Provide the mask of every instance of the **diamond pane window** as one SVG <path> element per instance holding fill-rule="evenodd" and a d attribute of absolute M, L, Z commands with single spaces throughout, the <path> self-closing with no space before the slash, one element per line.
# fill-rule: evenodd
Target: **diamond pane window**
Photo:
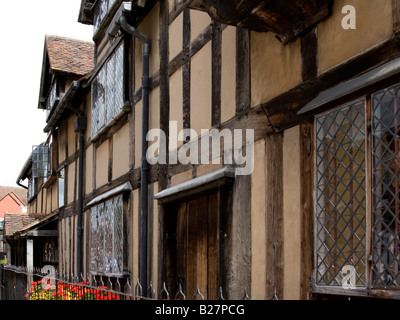
<path fill-rule="evenodd" d="M 114 119 L 119 114 L 123 106 L 124 78 L 123 80 L 124 60 L 124 47 L 122 42 L 101 69 L 93 81 L 92 86 L 92 136 L 96 135 L 102 127 L 106 125 Z"/>
<path fill-rule="evenodd" d="M 366 145 L 365 136 L 365 100 L 362 99 L 317 117 L 315 121 L 316 139 L 316 272 L 316 284 L 321 285 L 342 286 L 344 270 L 349 266 L 356 271 L 355 286 L 365 286 L 366 274 L 366 186 L 365 149 Z"/>
<path fill-rule="evenodd" d="M 95 7 L 94 14 L 94 34 L 96 33 L 103 21 L 109 11 L 117 0 L 98 0 Z"/>
<path fill-rule="evenodd" d="M 400 211 L 400 92 L 400 85 L 397 85 L 381 91 L 372 96 L 373 174 L 373 187 L 372 191 L 373 211 L 372 244 L 373 256 L 372 270 L 373 276 L 372 285 L 375 287 L 400 287 L 400 245 L 399 241 Z"/>
<path fill-rule="evenodd" d="M 119 196 L 91 208 L 91 214 L 90 252 L 90 271 L 101 274 L 122 274 L 123 270 L 123 254 L 124 250 L 123 243 L 123 203 L 122 196 Z"/>

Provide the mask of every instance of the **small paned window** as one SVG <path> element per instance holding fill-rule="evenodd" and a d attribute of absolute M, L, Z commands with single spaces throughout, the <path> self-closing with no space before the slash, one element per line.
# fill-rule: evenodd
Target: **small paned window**
<path fill-rule="evenodd" d="M 400 93 L 399 95 L 400 84 L 378 92 L 372 95 L 372 149 L 373 173 L 372 204 L 373 208 L 372 227 L 372 242 L 373 254 L 372 258 L 373 282 L 373 286 L 382 287 L 400 287 L 400 244 L 399 239 L 400 227 Z"/>
<path fill-rule="evenodd" d="M 49 174 L 49 147 L 46 145 L 42 146 L 40 146 L 34 147 L 32 154 L 32 172 L 33 178 L 47 178 Z"/>
<path fill-rule="evenodd" d="M 400 83 L 356 101 L 339 107 L 315 118 L 316 154 L 315 158 L 316 180 L 316 201 L 315 256 L 316 274 L 315 282 L 317 286 L 339 286 L 347 288 L 400 289 L 400 283 L 400 98 Z"/>
<path fill-rule="evenodd" d="M 124 252 L 123 229 L 124 225 L 123 218 L 123 200 L 122 195 L 99 204 L 91 208 L 90 251 L 90 271 L 99 274 L 108 274 L 119 275 L 123 273 L 124 269 Z"/>
<path fill-rule="evenodd" d="M 316 158 L 316 214 L 317 284 L 332 285 L 341 285 L 341 271 L 347 264 L 356 267 L 358 277 L 356 283 L 360 285 L 365 285 L 366 241 L 366 219 L 365 215 L 366 205 L 365 164 L 365 100 L 360 100 L 320 116 L 316 118 L 316 137 L 317 141 Z"/>
<path fill-rule="evenodd" d="M 96 33 L 107 14 L 117 0 L 98 0 L 95 7 L 94 14 L 94 33 Z"/>
<path fill-rule="evenodd" d="M 91 123 L 92 137 L 96 135 L 99 131 L 102 128 L 110 122 L 119 114 L 123 107 L 124 87 L 124 81 L 123 77 L 124 71 L 124 47 L 122 42 L 115 50 L 114 52 L 101 69 L 92 83 L 92 121 Z"/>

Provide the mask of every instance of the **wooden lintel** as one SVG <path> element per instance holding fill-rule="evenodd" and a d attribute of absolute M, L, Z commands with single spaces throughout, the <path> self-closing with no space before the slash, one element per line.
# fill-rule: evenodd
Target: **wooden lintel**
<path fill-rule="evenodd" d="M 27 235 L 33 237 L 58 237 L 58 230 L 32 230 L 28 232 Z"/>

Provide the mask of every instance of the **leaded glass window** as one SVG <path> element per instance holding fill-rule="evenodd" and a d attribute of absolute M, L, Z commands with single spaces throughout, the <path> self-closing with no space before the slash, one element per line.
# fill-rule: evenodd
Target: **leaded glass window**
<path fill-rule="evenodd" d="M 91 208 L 90 256 L 90 271 L 101 274 L 122 274 L 124 267 L 124 263 L 123 228 L 124 224 L 123 219 L 123 201 L 122 195 L 108 200 Z"/>
<path fill-rule="evenodd" d="M 117 48 L 98 73 L 92 83 L 92 119 L 91 124 L 92 136 L 95 136 L 99 131 L 102 128 L 114 119 L 119 114 L 123 107 L 123 103 L 124 81 L 123 77 L 124 71 L 124 47 L 122 42 Z"/>
<path fill-rule="evenodd" d="M 95 7 L 94 12 L 94 33 L 96 33 L 107 14 L 117 0 L 98 0 Z"/>
<path fill-rule="evenodd" d="M 315 282 L 317 286 L 344 286 L 349 274 L 353 277 L 351 288 L 387 289 L 400 287 L 400 106 L 400 84 L 373 93 L 361 99 L 315 117 L 316 155 L 315 159 L 316 179 L 316 194 L 315 259 L 316 273 Z"/>
<path fill-rule="evenodd" d="M 34 147 L 32 154 L 32 174 L 33 178 L 44 178 L 48 177 L 49 173 L 49 147 L 46 145 L 42 145 L 44 146 L 40 146 Z"/>
<path fill-rule="evenodd" d="M 316 257 L 317 275 L 316 280 L 317 284 L 330 285 L 342 285 L 343 268 L 350 265 L 357 271 L 356 285 L 365 285 L 366 229 L 366 220 L 365 216 L 366 202 L 365 169 L 365 100 L 360 100 L 318 117 L 315 122 L 317 143 L 316 162 Z"/>
<path fill-rule="evenodd" d="M 400 247 L 399 236 L 400 214 L 400 92 L 400 84 L 389 88 L 375 93 L 372 97 L 372 123 L 373 145 L 373 187 L 372 191 L 373 209 L 373 234 L 372 238 L 373 254 L 373 287 L 400 287 Z"/>

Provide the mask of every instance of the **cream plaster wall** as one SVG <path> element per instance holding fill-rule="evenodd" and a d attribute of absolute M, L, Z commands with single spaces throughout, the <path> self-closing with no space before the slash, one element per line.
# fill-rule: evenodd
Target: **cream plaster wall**
<path fill-rule="evenodd" d="M 86 194 L 87 194 L 91 193 L 94 189 L 93 180 L 93 145 L 91 145 L 86 149 L 85 160 L 85 190 Z"/>
<path fill-rule="evenodd" d="M 284 131 L 283 148 L 283 220 L 284 226 L 283 230 L 284 234 L 283 248 L 284 262 L 284 277 L 283 281 L 284 285 L 283 289 L 284 299 L 300 299 L 300 282 L 301 276 L 300 272 L 301 260 L 300 251 L 301 253 L 301 201 L 300 196 L 301 192 L 300 177 L 300 130 L 298 126 Z"/>
<path fill-rule="evenodd" d="M 75 199 L 75 178 L 77 173 L 76 168 L 76 162 L 73 162 L 69 164 L 67 170 L 67 179 L 66 183 L 67 191 L 67 200 L 66 204 L 68 204 L 74 201 Z"/>
<path fill-rule="evenodd" d="M 169 57 L 170 61 L 174 58 L 182 51 L 183 35 L 183 15 L 182 13 L 170 24 L 169 29 Z"/>
<path fill-rule="evenodd" d="M 154 75 L 158 71 L 160 67 L 159 50 L 159 12 L 160 8 L 159 4 L 157 4 L 138 27 L 138 30 L 142 32 L 150 38 L 150 50 L 149 69 L 150 77 Z M 136 38 L 135 39 L 135 91 L 142 87 L 142 41 Z"/>
<path fill-rule="evenodd" d="M 142 131 L 141 127 L 142 111 L 142 103 L 140 102 L 135 105 L 135 128 L 134 126 L 135 135 L 134 148 L 135 148 L 134 152 L 135 158 L 135 162 L 134 166 L 135 168 L 140 167 L 141 163 L 141 143 Z"/>
<path fill-rule="evenodd" d="M 124 125 L 121 129 L 114 134 L 112 138 L 113 140 L 113 159 L 112 178 L 115 179 L 121 176 L 129 171 L 129 157 L 130 153 L 129 146 L 129 139 L 130 127 L 129 123 Z"/>
<path fill-rule="evenodd" d="M 301 83 L 301 43 L 300 39 L 286 45 L 284 45 L 274 37 L 274 34 L 270 32 L 266 33 L 251 32 L 250 36 L 251 76 L 251 105 L 254 106 L 268 101 L 278 95 L 287 91 Z"/>
<path fill-rule="evenodd" d="M 66 150 L 67 136 L 65 133 L 65 124 L 61 124 L 59 129 L 58 132 L 58 159 L 59 163 L 63 162 L 66 158 Z"/>
<path fill-rule="evenodd" d="M 170 80 L 170 121 L 177 121 L 177 132 L 180 132 L 183 128 L 183 98 L 182 85 L 183 87 L 182 78 L 182 68 L 181 68 L 171 75 Z M 178 148 L 182 143 L 183 142 L 178 142 Z"/>
<path fill-rule="evenodd" d="M 211 24 L 211 20 L 210 16 L 206 13 L 201 11 L 195 10 L 190 10 L 191 30 L 191 41 L 192 41 Z"/>
<path fill-rule="evenodd" d="M 228 27 L 222 31 L 222 51 L 221 55 L 222 59 L 221 74 L 221 123 L 223 123 L 230 119 L 234 117 L 236 113 L 236 71 L 234 67 L 232 67 L 236 65 L 236 27 Z"/>
<path fill-rule="evenodd" d="M 254 170 L 251 177 L 251 239 L 252 254 L 251 267 L 251 277 L 252 281 L 251 288 L 251 298 L 257 300 L 266 299 L 266 286 L 267 282 L 266 275 L 266 264 L 267 266 L 266 255 L 267 251 L 266 246 L 266 197 L 265 199 L 266 191 L 266 171 L 266 166 L 265 162 L 266 158 L 265 140 L 263 139 L 255 143 L 254 148 Z"/>
<path fill-rule="evenodd" d="M 211 97 L 212 83 L 211 42 L 209 42 L 195 55 L 191 58 L 191 112 L 191 128 L 197 132 L 197 136 L 201 134 L 201 129 L 207 129 L 211 128 Z"/>
<path fill-rule="evenodd" d="M 333 8 L 333 16 L 318 24 L 317 28 L 318 32 L 318 61 L 319 73 L 322 73 L 339 64 L 390 38 L 393 33 L 392 0 L 379 0 L 379 5 L 374 4 L 370 1 L 360 0 L 335 0 Z M 355 7 L 356 11 L 356 30 L 346 30 L 342 28 L 342 19 L 347 15 L 342 13 L 342 8 L 346 5 L 351 5 Z"/>
<path fill-rule="evenodd" d="M 75 154 L 77 148 L 76 147 L 76 134 L 74 131 L 74 123 L 76 116 L 70 116 L 68 120 L 68 156 Z"/>
<path fill-rule="evenodd" d="M 109 144 L 108 140 L 107 140 L 96 149 L 96 188 L 98 188 L 104 185 L 108 182 L 108 174 Z"/>

